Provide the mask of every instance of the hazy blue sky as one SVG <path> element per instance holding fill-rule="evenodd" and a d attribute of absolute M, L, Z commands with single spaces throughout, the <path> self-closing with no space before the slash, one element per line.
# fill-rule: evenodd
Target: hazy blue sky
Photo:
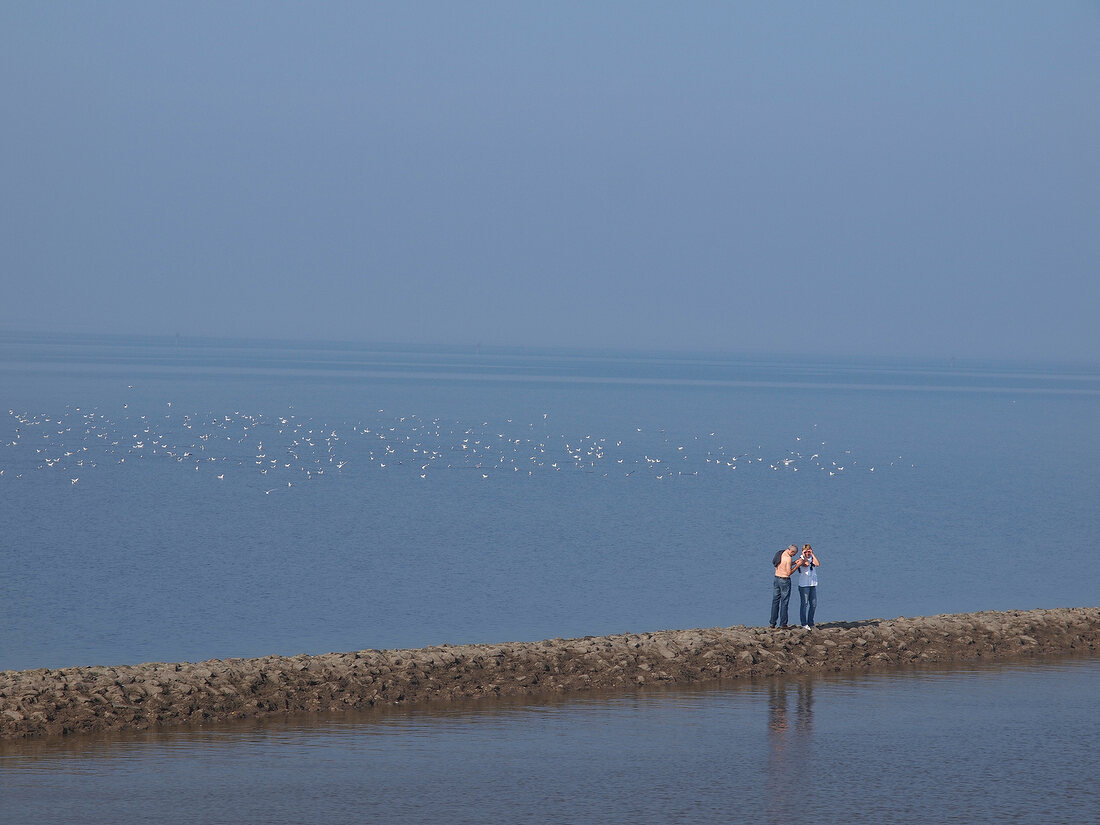
<path fill-rule="evenodd" d="M 0 5 L 0 329 L 82 330 L 386 341 L 781 352 L 1037 357 L 1100 360 L 1100 9 L 1096 2 L 563 3 L 5 2 Z"/>

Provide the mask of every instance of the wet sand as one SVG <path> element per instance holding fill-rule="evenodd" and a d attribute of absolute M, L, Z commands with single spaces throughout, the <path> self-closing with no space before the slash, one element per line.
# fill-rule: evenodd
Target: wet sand
<path fill-rule="evenodd" d="M 763 676 L 853 672 L 956 663 L 1006 661 L 1053 655 L 1100 655 L 1100 607 L 988 612 L 822 624 L 812 631 L 741 627 L 665 631 L 531 642 L 431 647 L 413 650 L 375 650 L 307 656 L 212 660 L 199 663 L 156 663 L 0 672 L 0 739 L 174 727 L 302 713 L 323 713 L 399 704 L 564 694 L 594 690 L 682 684 Z"/>

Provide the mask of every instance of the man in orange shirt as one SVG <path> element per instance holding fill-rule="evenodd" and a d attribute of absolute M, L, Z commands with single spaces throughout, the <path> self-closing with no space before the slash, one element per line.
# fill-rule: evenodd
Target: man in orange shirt
<path fill-rule="evenodd" d="M 780 555 L 773 580 L 773 590 L 771 614 L 769 626 L 773 628 L 778 626 L 785 629 L 788 625 L 788 609 L 791 592 L 791 574 L 803 564 L 801 559 L 794 561 L 794 557 L 798 550 L 796 545 L 791 544 Z"/>

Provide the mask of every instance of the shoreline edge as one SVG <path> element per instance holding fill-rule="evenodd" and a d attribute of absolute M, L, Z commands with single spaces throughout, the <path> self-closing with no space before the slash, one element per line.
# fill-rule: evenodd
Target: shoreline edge
<path fill-rule="evenodd" d="M 127 666 L 89 666 L 0 672 L 0 740 L 115 731 L 160 729 L 306 713 L 336 712 L 390 705 L 580 693 L 590 690 L 674 685 L 765 676 L 879 671 L 912 666 L 1004 661 L 1063 654 L 1100 656 L 1100 606 L 1019 611 L 998 611 L 825 623 L 811 631 L 741 626 L 493 644 L 443 645 L 410 650 L 366 650 L 346 653 L 212 660 L 196 663 L 149 663 Z"/>

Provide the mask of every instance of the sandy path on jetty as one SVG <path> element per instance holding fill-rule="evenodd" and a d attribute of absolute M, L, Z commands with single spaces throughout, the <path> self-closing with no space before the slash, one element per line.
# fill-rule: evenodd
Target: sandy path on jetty
<path fill-rule="evenodd" d="M 1064 608 L 1048 610 L 991 612 L 825 624 L 811 632 L 750 627 L 679 630 L 533 642 L 429 647 L 415 650 L 364 651 L 307 656 L 214 660 L 198 663 L 150 663 L 131 666 L 0 671 L 0 739 L 121 730 L 139 730 L 310 712 L 328 712 L 391 704 L 569 693 L 595 689 L 677 684 L 770 675 L 879 670 L 913 665 L 1006 660 L 1057 654 L 1100 655 L 1100 608 Z"/>

